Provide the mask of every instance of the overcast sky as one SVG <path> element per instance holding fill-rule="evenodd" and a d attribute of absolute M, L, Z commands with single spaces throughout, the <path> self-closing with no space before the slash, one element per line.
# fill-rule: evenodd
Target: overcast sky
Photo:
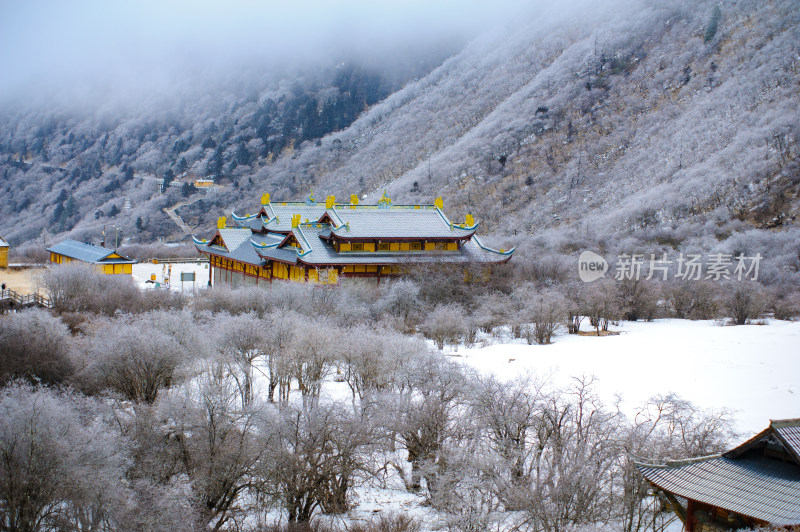
<path fill-rule="evenodd" d="M 291 2 L 262 2 L 239 0 L 116 1 L 112 0 L 0 0 L 0 93 L 5 101 L 20 95 L 28 96 L 55 88 L 60 94 L 94 94 L 97 90 L 116 91 L 124 87 L 135 90 L 153 90 L 201 75 L 229 75 L 252 69 L 261 73 L 274 63 L 304 64 L 321 59 L 328 61 L 356 52 L 391 63 L 393 54 L 466 39 L 498 21 L 509 19 L 509 13 L 532 3 L 510 0 L 490 2 L 478 0 L 417 0 L 394 2 L 358 0 L 303 0 Z"/>

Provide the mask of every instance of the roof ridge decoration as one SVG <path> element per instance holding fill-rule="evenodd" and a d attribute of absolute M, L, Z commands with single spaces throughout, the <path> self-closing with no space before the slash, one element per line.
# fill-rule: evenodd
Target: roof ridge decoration
<path fill-rule="evenodd" d="M 197 238 L 193 233 L 191 237 L 195 245 L 205 245 L 208 243 L 208 239 L 201 239 Z"/>
<path fill-rule="evenodd" d="M 387 192 L 385 188 L 383 194 L 381 197 L 378 201 L 378 208 L 391 208 L 392 206 L 392 200 L 387 196 Z"/>
<path fill-rule="evenodd" d="M 441 198 L 437 198 L 437 199 L 433 206 L 442 219 L 449 225 L 451 232 L 453 228 L 457 228 L 472 231 L 476 230 L 479 224 L 478 222 L 475 222 L 474 218 L 471 214 L 467 214 L 463 223 L 459 224 L 452 222 L 444 213 L 442 209 L 442 203 Z"/>
<path fill-rule="evenodd" d="M 307 206 L 314 206 L 317 204 L 315 199 L 314 197 L 313 188 L 310 192 L 309 196 L 305 202 Z"/>

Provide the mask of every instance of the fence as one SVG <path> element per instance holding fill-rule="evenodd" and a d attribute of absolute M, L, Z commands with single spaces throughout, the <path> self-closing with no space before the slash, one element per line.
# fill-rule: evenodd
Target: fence
<path fill-rule="evenodd" d="M 148 261 L 154 264 L 164 264 L 187 263 L 195 263 L 197 264 L 208 263 L 209 261 L 208 257 L 197 257 L 195 258 L 154 258 Z"/>

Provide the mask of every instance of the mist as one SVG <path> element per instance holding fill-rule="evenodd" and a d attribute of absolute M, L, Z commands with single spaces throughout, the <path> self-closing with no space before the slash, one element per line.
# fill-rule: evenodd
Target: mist
<path fill-rule="evenodd" d="M 17 106 L 20 101 L 35 105 L 101 103 L 204 91 L 218 85 L 235 86 L 276 77 L 300 70 L 329 66 L 337 61 L 354 60 L 391 69 L 394 65 L 435 54 L 452 53 L 475 35 L 497 23 L 513 19 L 512 13 L 531 8 L 513 0 L 490 5 L 477 0 L 428 2 L 420 0 L 393 3 L 355 0 L 334 3 L 318 0 L 287 3 L 238 0 L 223 2 L 181 0 L 167 3 L 154 1 L 128 2 L 38 0 L 0 3 L 0 107 Z"/>

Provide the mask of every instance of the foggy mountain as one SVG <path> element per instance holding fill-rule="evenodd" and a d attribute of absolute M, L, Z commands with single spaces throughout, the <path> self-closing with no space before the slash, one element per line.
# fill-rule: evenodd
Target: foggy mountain
<path fill-rule="evenodd" d="M 146 99 L 120 97 L 69 104 L 69 93 L 44 104 L 42 95 L 20 104 L 18 95 L 3 101 L 0 120 L 0 234 L 15 245 L 35 239 L 50 241 L 65 237 L 96 241 L 104 225 L 118 225 L 132 242 L 186 237 L 161 209 L 186 201 L 179 214 L 201 235 L 213 230 L 213 220 L 235 208 L 254 210 L 263 191 L 280 200 L 356 194 L 375 200 L 384 190 L 397 202 L 430 202 L 443 195 L 446 210 L 455 220 L 471 212 L 502 246 L 567 251 L 587 245 L 614 251 L 637 245 L 642 252 L 676 249 L 747 251 L 767 248 L 778 261 L 777 268 L 796 274 L 800 180 L 798 153 L 800 93 L 800 12 L 795 1 L 665 2 L 623 0 L 595 6 L 591 3 L 500 9 L 488 16 L 431 30 L 418 39 L 386 40 L 369 55 L 363 38 L 312 60 L 313 47 L 303 50 L 296 65 L 283 56 L 267 74 L 234 69 L 203 86 L 166 77 L 175 90 L 149 93 Z M 196 178 L 211 178 L 222 187 L 200 192 L 190 185 Z"/>

